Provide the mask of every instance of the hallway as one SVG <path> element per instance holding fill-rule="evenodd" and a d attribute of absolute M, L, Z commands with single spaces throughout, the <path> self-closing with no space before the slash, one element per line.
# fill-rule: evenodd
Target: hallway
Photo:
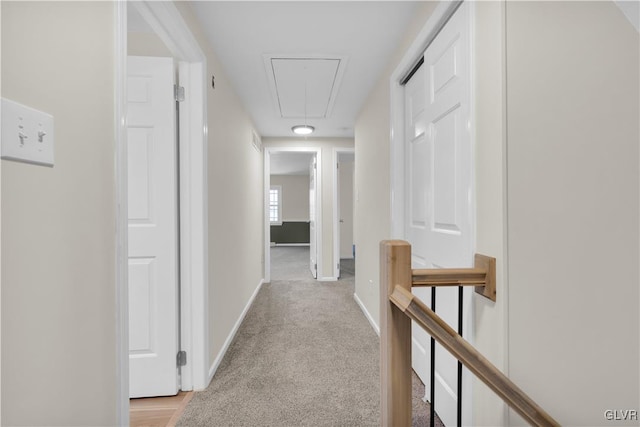
<path fill-rule="evenodd" d="M 308 247 L 272 247 L 272 282 L 263 285 L 209 387 L 204 392 L 196 392 L 177 425 L 184 426 L 318 426 L 327 425 L 370 426 L 379 425 L 379 339 L 353 299 L 354 275 L 347 269 L 343 270 L 342 279 L 336 282 L 319 282 L 311 279 L 308 267 Z M 424 395 L 424 387 L 414 374 L 414 426 L 428 426 L 428 405 L 418 398 Z"/>
<path fill-rule="evenodd" d="M 352 426 L 379 425 L 379 339 L 353 300 L 354 276 L 348 275 L 338 282 L 319 282 L 310 278 L 308 266 L 308 248 L 301 247 L 272 248 L 273 281 L 263 285 L 207 391 L 196 393 L 178 424 L 185 426 L 233 425 L 270 426 L 312 425 L 348 425 Z"/>

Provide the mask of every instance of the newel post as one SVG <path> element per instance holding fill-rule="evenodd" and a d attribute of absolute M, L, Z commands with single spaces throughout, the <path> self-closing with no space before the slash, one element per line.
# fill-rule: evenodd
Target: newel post
<path fill-rule="evenodd" d="M 389 240 L 380 242 L 380 306 L 381 328 L 381 426 L 386 427 L 395 427 L 410 426 L 412 422 L 411 353 L 411 319 L 404 314 L 389 300 L 389 296 L 398 285 L 407 290 L 411 290 L 412 273 L 411 266 L 411 247 L 408 242 L 396 240 Z"/>

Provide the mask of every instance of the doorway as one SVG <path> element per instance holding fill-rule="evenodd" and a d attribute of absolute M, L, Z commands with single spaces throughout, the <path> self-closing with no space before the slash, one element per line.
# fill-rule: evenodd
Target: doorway
<path fill-rule="evenodd" d="M 179 281 L 178 171 L 177 164 L 177 105 L 172 95 L 175 79 L 175 63 L 172 57 L 127 56 L 127 135 L 128 229 L 129 346 L 130 398 L 176 395 L 179 389 L 179 368 L 174 361 L 179 349 L 179 312 L 178 303 Z"/>
<path fill-rule="evenodd" d="M 343 270 L 351 275 L 355 275 L 355 257 L 356 249 L 354 243 L 354 211 L 355 189 L 354 185 L 355 159 L 355 148 L 336 148 L 333 150 L 334 172 L 333 181 L 334 185 L 333 198 L 334 210 L 333 214 L 334 264 L 336 270 L 334 276 L 340 278 Z"/>
<path fill-rule="evenodd" d="M 393 237 L 409 241 L 412 246 L 412 268 L 455 268 L 472 266 L 475 243 L 475 221 L 472 86 L 473 73 L 471 31 L 474 10 L 471 2 L 457 2 L 439 7 L 392 77 L 393 139 L 392 143 Z M 426 385 L 433 384 L 433 392 L 427 386 L 425 398 L 430 401 L 445 425 L 455 424 L 459 412 L 463 424 L 471 424 L 471 380 L 464 371 L 458 376 L 459 365 L 455 359 L 438 345 L 420 328 L 414 327 L 412 337 L 412 358 L 414 370 Z M 415 294 L 426 303 L 431 301 L 434 309 L 449 325 L 463 332 L 465 339 L 473 341 L 472 295 L 468 291 L 459 296 L 457 289 L 436 289 L 414 289 Z M 462 303 L 462 313 L 458 313 L 458 297 Z"/>
<path fill-rule="evenodd" d="M 201 160 L 206 157 L 205 145 L 206 131 L 206 102 L 205 81 L 206 59 L 175 5 L 168 2 L 141 1 L 129 3 L 120 1 L 116 6 L 117 21 L 116 40 L 116 121 L 117 231 L 117 279 L 116 290 L 118 396 L 117 403 L 117 417 L 120 425 L 129 424 L 129 277 L 128 188 L 129 184 L 127 166 L 128 154 L 126 121 L 127 111 L 127 81 L 128 27 L 128 7 L 132 5 L 141 18 L 170 50 L 173 57 L 180 61 L 181 83 L 185 92 L 185 111 L 182 118 L 185 125 L 180 128 L 179 165 L 180 191 L 179 228 L 188 232 L 180 233 L 179 244 L 181 251 L 179 263 L 182 287 L 179 295 L 181 344 L 180 349 L 187 352 L 187 364 L 182 367 L 180 381 L 182 390 L 201 389 L 206 388 L 208 377 L 208 356 L 207 311 L 202 302 L 207 301 L 206 236 L 207 213 L 206 188 L 206 163 Z"/>
<path fill-rule="evenodd" d="M 321 152 L 320 148 L 300 147 L 288 147 L 284 148 L 266 147 L 264 160 L 265 204 L 265 265 L 264 270 L 265 282 L 271 282 L 272 278 L 282 279 L 272 263 L 272 256 L 298 258 L 303 255 L 307 258 L 306 267 L 300 267 L 299 271 L 286 273 L 316 279 L 321 272 L 321 229 L 322 195 L 321 188 Z"/>

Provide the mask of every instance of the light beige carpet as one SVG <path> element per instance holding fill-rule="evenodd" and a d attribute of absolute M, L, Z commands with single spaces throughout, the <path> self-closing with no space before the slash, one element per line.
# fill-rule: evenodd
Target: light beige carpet
<path fill-rule="evenodd" d="M 281 280 L 263 285 L 209 387 L 204 391 L 196 393 L 177 424 L 185 426 L 379 426 L 379 339 L 353 299 L 354 277 L 348 276 L 337 282 L 318 282 L 314 280 Z M 428 425 L 428 405 L 415 397 L 414 404 L 419 406 L 414 425 Z M 418 380 L 414 388 L 421 397 L 425 392 L 416 390 L 421 386 Z"/>

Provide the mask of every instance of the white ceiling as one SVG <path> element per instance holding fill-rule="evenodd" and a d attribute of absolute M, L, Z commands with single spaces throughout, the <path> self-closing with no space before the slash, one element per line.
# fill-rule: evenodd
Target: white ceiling
<path fill-rule="evenodd" d="M 305 79 L 293 62 L 281 73 L 274 73 L 271 58 L 312 58 L 337 59 L 341 61 L 338 68 L 307 71 L 307 123 L 316 127 L 315 137 L 353 137 L 354 122 L 367 96 L 380 76 L 401 38 L 418 2 L 392 1 L 256 1 L 194 1 L 191 5 L 235 90 L 241 99 L 261 135 L 275 137 L 292 136 L 291 127 L 304 122 L 304 117 L 292 118 L 287 116 L 300 116 L 301 104 L 304 111 L 304 93 L 295 93 L 304 89 Z M 285 115 L 281 108 L 282 97 L 290 108 Z"/>

